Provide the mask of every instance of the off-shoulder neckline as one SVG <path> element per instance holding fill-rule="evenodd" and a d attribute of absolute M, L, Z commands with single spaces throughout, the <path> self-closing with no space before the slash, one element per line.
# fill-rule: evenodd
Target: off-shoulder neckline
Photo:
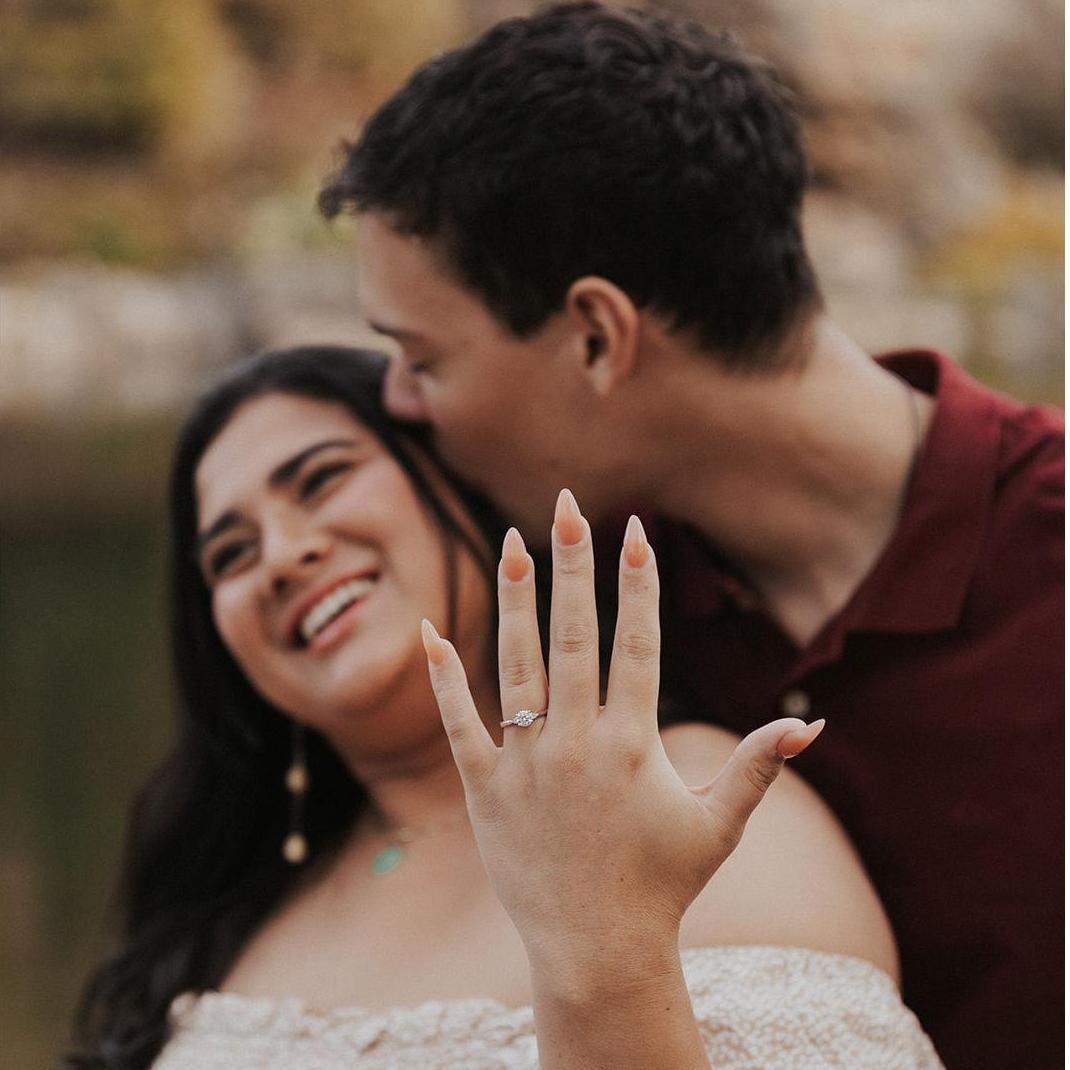
<path fill-rule="evenodd" d="M 265 1021 L 283 1019 L 317 1027 L 325 1027 L 338 1024 L 426 1017 L 430 1015 L 449 1014 L 453 1016 L 531 1016 L 531 1004 L 511 1006 L 489 996 L 431 998 L 416 1004 L 402 1004 L 381 1008 L 353 1004 L 324 1009 L 314 1006 L 297 996 L 249 995 L 228 990 L 209 989 L 199 992 L 186 991 L 172 1000 L 172 1014 L 184 1018 L 193 1014 L 227 1018 L 233 1010 Z M 686 976 L 690 966 L 710 958 L 752 960 L 756 955 L 771 965 L 790 960 L 827 966 L 837 963 L 857 976 L 885 985 L 898 994 L 898 986 L 888 973 L 870 961 L 848 954 L 784 945 L 719 945 L 681 949 L 681 961 Z"/>

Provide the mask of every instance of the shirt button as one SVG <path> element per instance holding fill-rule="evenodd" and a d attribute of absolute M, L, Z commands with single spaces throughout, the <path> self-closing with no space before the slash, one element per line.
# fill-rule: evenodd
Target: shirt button
<path fill-rule="evenodd" d="M 803 718 L 810 712 L 811 706 L 809 695 L 804 691 L 797 689 L 793 689 L 785 692 L 781 700 L 781 709 L 783 714 L 788 717 Z"/>
<path fill-rule="evenodd" d="M 760 607 L 760 600 L 758 596 L 752 592 L 743 589 L 736 597 L 736 603 L 739 610 L 745 613 L 753 613 Z"/>

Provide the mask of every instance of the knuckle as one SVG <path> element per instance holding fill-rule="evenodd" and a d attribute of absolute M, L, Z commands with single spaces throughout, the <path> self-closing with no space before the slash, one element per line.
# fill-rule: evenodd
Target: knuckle
<path fill-rule="evenodd" d="M 563 653 L 573 655 L 587 655 L 593 653 L 597 647 L 597 631 L 587 623 L 576 621 L 558 623 L 554 628 L 552 640 L 555 647 Z"/>
<path fill-rule="evenodd" d="M 620 575 L 620 584 L 622 592 L 630 596 L 656 599 L 659 594 L 659 586 L 657 574 L 653 569 L 624 569 Z"/>
<path fill-rule="evenodd" d="M 624 725 L 615 728 L 614 741 L 615 756 L 626 778 L 635 779 L 646 765 L 649 752 L 648 740 L 643 732 L 635 726 Z"/>
<path fill-rule="evenodd" d="M 439 671 L 433 676 L 433 686 L 436 696 L 441 702 L 455 700 L 462 689 L 460 682 L 454 674 L 449 672 Z"/>
<path fill-rule="evenodd" d="M 470 696 L 466 683 L 452 679 L 446 679 L 436 683 L 434 690 L 439 707 L 444 712 L 450 712 L 455 716 L 462 710 Z"/>
<path fill-rule="evenodd" d="M 511 582 L 499 584 L 499 608 L 501 613 L 513 615 L 530 611 L 533 601 L 532 587 L 526 583 Z"/>
<path fill-rule="evenodd" d="M 572 744 L 567 744 L 555 748 L 550 764 L 556 783 L 572 783 L 585 774 L 587 763 L 586 755 L 582 747 Z"/>
<path fill-rule="evenodd" d="M 455 720 L 452 719 L 444 721 L 443 726 L 450 744 L 453 749 L 459 749 L 463 748 L 468 738 L 467 725 L 461 720 Z"/>
<path fill-rule="evenodd" d="M 593 560 L 589 546 L 584 542 L 575 545 L 564 547 L 555 548 L 554 564 L 555 570 L 559 575 L 578 576 L 593 573 Z"/>
<path fill-rule="evenodd" d="M 744 776 L 750 785 L 761 794 L 764 794 L 777 778 L 780 770 L 780 763 L 771 763 L 765 760 L 745 762 L 743 772 Z"/>
<path fill-rule="evenodd" d="M 536 664 L 531 658 L 523 656 L 507 656 L 500 661 L 499 668 L 499 673 L 502 684 L 511 688 L 520 688 L 537 681 L 542 671 L 542 664 Z"/>
<path fill-rule="evenodd" d="M 645 663 L 657 661 L 660 656 L 660 642 L 658 636 L 645 629 L 623 629 L 618 635 L 617 644 L 618 651 L 630 660 Z"/>
<path fill-rule="evenodd" d="M 716 829 L 715 840 L 723 857 L 728 857 L 738 846 L 742 840 L 745 825 L 733 820 L 729 815 L 722 813 L 717 815 L 715 825 Z"/>

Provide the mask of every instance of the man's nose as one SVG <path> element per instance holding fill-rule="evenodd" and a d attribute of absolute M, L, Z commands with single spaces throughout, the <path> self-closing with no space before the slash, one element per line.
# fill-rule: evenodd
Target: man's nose
<path fill-rule="evenodd" d="M 410 421 L 426 421 L 428 417 L 420 386 L 415 377 L 407 371 L 400 360 L 392 358 L 388 367 L 383 386 L 383 405 L 390 414 L 399 419 Z"/>

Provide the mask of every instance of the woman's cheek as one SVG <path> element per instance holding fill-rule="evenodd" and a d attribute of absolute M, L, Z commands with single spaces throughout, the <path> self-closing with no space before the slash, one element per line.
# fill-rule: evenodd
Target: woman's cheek
<path fill-rule="evenodd" d="M 243 610 L 242 600 L 231 590 L 222 587 L 213 594 L 212 605 L 214 622 L 224 645 L 239 664 L 245 668 L 249 659 L 250 649 L 250 641 L 254 634 L 249 612 Z"/>

